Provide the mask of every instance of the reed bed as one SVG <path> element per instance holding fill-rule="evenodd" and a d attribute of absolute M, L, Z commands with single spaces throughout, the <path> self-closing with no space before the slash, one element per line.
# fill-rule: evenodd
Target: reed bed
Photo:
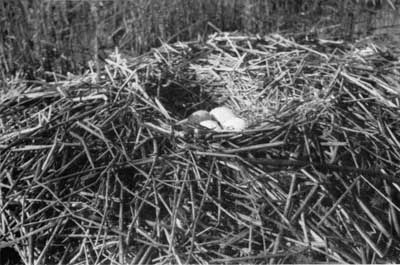
<path fill-rule="evenodd" d="M 296 40 L 278 35 L 258 36 L 218 33 L 203 41 L 166 44 L 139 57 L 132 58 L 115 52 L 107 60 L 99 74 L 92 70 L 81 76 L 55 76 L 55 82 L 26 82 L 20 79 L 9 80 L 0 100 L 0 248 L 12 247 L 18 252 L 24 264 L 120 264 L 269 263 L 380 263 L 399 262 L 400 160 L 400 62 L 395 56 L 371 43 L 362 47 L 326 40 Z M 179 122 L 195 110 L 220 106 L 227 105 L 250 123 L 249 127 L 243 132 L 218 132 Z"/>

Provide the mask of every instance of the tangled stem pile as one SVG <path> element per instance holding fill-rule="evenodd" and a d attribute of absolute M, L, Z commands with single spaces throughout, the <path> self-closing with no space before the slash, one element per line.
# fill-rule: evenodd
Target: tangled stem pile
<path fill-rule="evenodd" d="M 163 46 L 137 58 L 113 54 L 98 75 L 90 72 L 83 76 L 68 76 L 51 83 L 11 80 L 0 98 L 0 248 L 11 247 L 17 250 L 26 265 L 32 262 L 81 264 L 192 263 L 286 263 L 337 262 L 352 263 L 399 262 L 400 162 L 400 61 L 372 44 L 358 48 L 340 43 L 320 40 L 298 42 L 276 35 L 263 37 L 217 34 L 202 42 L 189 42 Z M 249 129 L 239 133 L 209 131 L 194 124 L 178 124 L 179 120 L 198 109 L 208 109 L 225 104 L 250 123 Z"/>

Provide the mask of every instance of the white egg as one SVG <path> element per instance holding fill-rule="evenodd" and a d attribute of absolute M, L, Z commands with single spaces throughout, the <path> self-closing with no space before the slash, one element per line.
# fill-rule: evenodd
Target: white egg
<path fill-rule="evenodd" d="M 222 129 L 221 128 L 217 122 L 212 120 L 205 120 L 201 122 L 200 121 L 200 125 L 212 130 L 218 131 Z"/>
<path fill-rule="evenodd" d="M 188 117 L 188 121 L 190 122 L 199 124 L 201 122 L 207 120 L 211 120 L 212 118 L 209 112 L 204 110 L 199 110 L 194 112 Z"/>
<path fill-rule="evenodd" d="M 236 131 L 240 131 L 245 130 L 247 126 L 247 122 L 244 119 L 236 117 L 227 121 L 222 124 L 224 130 Z"/>
<path fill-rule="evenodd" d="M 211 116 L 221 124 L 222 124 L 232 119 L 237 117 L 232 110 L 226 107 L 222 106 L 223 107 L 218 107 L 211 110 L 210 112 Z"/>

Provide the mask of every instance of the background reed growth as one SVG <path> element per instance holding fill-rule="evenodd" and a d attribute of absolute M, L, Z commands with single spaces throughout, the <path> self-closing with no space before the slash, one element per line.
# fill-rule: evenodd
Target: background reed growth
<path fill-rule="evenodd" d="M 386 7 L 387 12 L 397 14 L 392 8 L 397 4 L 392 1 L 303 1 L 287 0 L 283 1 L 271 0 L 261 1 L 253 0 L 143 0 L 98 1 L 40 0 L 17 0 L 13 1 L 5 0 L 0 5 L 0 67 L 3 78 L 9 74 L 21 70 L 31 78 L 41 76 L 45 71 L 62 73 L 83 71 L 87 66 L 86 62 L 97 57 L 104 58 L 110 49 L 118 47 L 135 56 L 160 45 L 161 41 L 172 42 L 201 37 L 216 30 L 209 23 L 224 31 L 240 31 L 246 33 L 259 33 L 295 31 L 299 33 L 314 32 L 335 34 L 339 37 L 351 38 L 358 33 L 366 33 L 378 26 L 392 26 L 397 23 L 395 18 L 383 23 L 377 17 L 379 8 Z"/>

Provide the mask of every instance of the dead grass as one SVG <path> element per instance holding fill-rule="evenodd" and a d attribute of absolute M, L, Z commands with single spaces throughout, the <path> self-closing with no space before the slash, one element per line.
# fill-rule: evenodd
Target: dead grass
<path fill-rule="evenodd" d="M 139 57 L 129 58 L 116 54 L 109 58 L 99 74 L 90 71 L 81 76 L 55 76 L 56 81 L 31 84 L 15 79 L 8 82 L 9 92 L 0 99 L 0 214 L 1 225 L 0 248 L 11 246 L 17 250 L 25 264 L 52 263 L 68 264 L 217 263 L 376 263 L 398 262 L 400 228 L 398 224 L 400 180 L 399 59 L 385 57 L 380 48 L 371 43 L 366 47 L 347 46 L 338 42 L 293 40 L 277 35 L 260 37 L 221 33 L 210 36 L 205 42 L 186 42 L 163 46 Z M 195 109 L 207 109 L 222 104 L 230 106 L 241 116 L 251 121 L 251 126 L 242 133 L 218 133 L 176 123 Z"/>

